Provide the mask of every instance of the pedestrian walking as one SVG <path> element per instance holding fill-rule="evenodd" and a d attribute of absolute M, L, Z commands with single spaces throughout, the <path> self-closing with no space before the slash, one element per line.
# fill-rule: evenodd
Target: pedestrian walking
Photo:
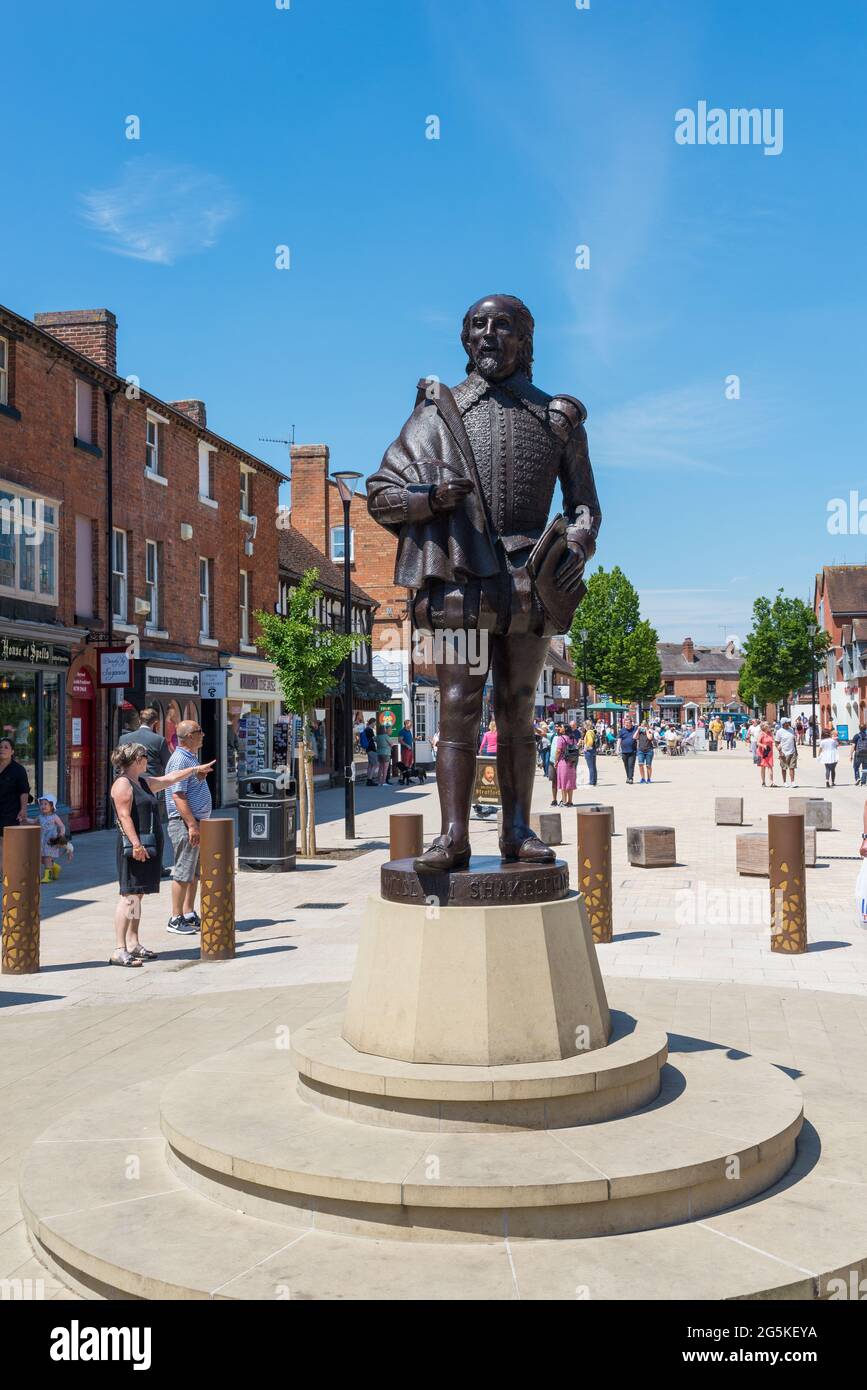
<path fill-rule="evenodd" d="M 838 757 L 838 740 L 829 726 L 823 730 L 819 746 L 820 761 L 824 764 L 826 780 L 826 788 L 835 786 Z"/>
<path fill-rule="evenodd" d="M 584 748 L 584 756 L 588 772 L 589 785 L 597 786 L 597 754 L 598 736 L 592 721 L 588 719 L 584 726 L 583 744 Z"/>
<path fill-rule="evenodd" d="M 561 723 L 555 726 L 555 732 L 551 744 L 549 770 L 549 776 L 552 786 L 552 796 L 551 807 L 558 805 L 558 764 L 565 738 L 564 727 Z"/>
<path fill-rule="evenodd" d="M 495 720 L 491 719 L 486 730 L 481 739 L 479 751 L 481 755 L 496 755 L 497 749 L 497 733 Z"/>
<path fill-rule="evenodd" d="M 867 726 L 862 725 L 852 739 L 852 760 L 855 785 L 867 786 Z"/>
<path fill-rule="evenodd" d="M 789 717 L 783 717 L 779 728 L 776 732 L 774 739 L 777 749 L 783 784 L 785 787 L 787 770 L 790 777 L 791 785 L 795 786 L 795 770 L 797 766 L 798 758 L 797 742 Z"/>
<path fill-rule="evenodd" d="M 716 712 L 709 724 L 710 746 L 710 751 L 719 751 L 719 742 L 722 735 L 724 726 L 718 714 Z"/>
<path fill-rule="evenodd" d="M 15 757 L 14 746 L 10 738 L 0 738 L 0 869 L 2 869 L 2 839 L 5 828 L 17 825 L 26 825 L 28 821 L 28 806 L 30 795 L 30 785 L 26 770 Z"/>
<path fill-rule="evenodd" d="M 375 718 L 371 717 L 363 728 L 359 738 L 360 747 L 367 757 L 367 765 L 366 786 L 374 786 L 378 784 L 378 767 Z"/>
<path fill-rule="evenodd" d="M 166 797 L 169 836 L 174 850 L 174 862 L 172 874 L 172 910 L 166 929 L 172 934 L 193 935 L 201 929 L 201 920 L 195 907 L 200 865 L 200 823 L 211 816 L 212 808 L 211 792 L 204 775 L 199 770 L 198 755 L 203 739 L 202 727 L 193 720 L 182 720 L 176 728 L 178 743 L 168 762 L 167 773 L 172 774 L 179 771 L 187 774 L 172 783 Z"/>
<path fill-rule="evenodd" d="M 623 761 L 627 784 L 632 784 L 634 779 L 634 773 L 637 751 L 637 731 L 633 726 L 631 716 L 626 715 L 621 726 L 619 741 L 619 750 Z"/>
<path fill-rule="evenodd" d="M 549 770 L 551 751 L 551 740 L 549 732 L 549 727 L 546 721 L 542 721 L 539 726 L 539 731 L 538 748 L 540 764 L 544 775 L 547 778 L 549 774 Z"/>
<path fill-rule="evenodd" d="M 116 854 L 119 889 L 119 897 L 115 912 L 116 949 L 110 958 L 110 964 L 128 967 L 140 967 L 143 961 L 155 959 L 156 953 L 145 948 L 138 939 L 143 896 L 160 892 L 163 832 L 156 795 L 158 791 L 180 784 L 191 776 L 188 766 L 155 778 L 147 775 L 147 750 L 144 745 L 127 742 L 113 750 L 111 763 L 116 775 L 110 792 L 118 827 Z M 195 767 L 197 775 L 204 777 L 214 766 L 213 762 Z"/>
<path fill-rule="evenodd" d="M 564 729 L 562 739 L 559 744 L 557 758 L 557 787 L 562 797 L 561 806 L 571 806 L 573 794 L 577 784 L 577 767 L 581 754 L 581 750 L 578 741 L 574 739 L 568 729 Z"/>
<path fill-rule="evenodd" d="M 398 738 L 399 746 L 399 755 L 402 778 L 408 781 L 408 774 L 414 763 L 414 737 L 410 721 L 406 719 L 402 727 Z"/>
<path fill-rule="evenodd" d="M 656 741 L 653 732 L 644 722 L 639 727 L 636 740 L 637 750 L 637 759 L 640 783 L 645 783 L 649 784 L 652 780 L 652 765 Z"/>
<path fill-rule="evenodd" d="M 723 730 L 726 743 L 727 749 L 731 751 L 735 748 L 736 726 L 730 715 L 725 724 Z"/>
<path fill-rule="evenodd" d="M 391 741 L 388 734 L 381 728 L 376 737 L 376 747 L 378 766 L 378 785 L 385 785 L 389 779 L 389 772 L 391 760 Z"/>
<path fill-rule="evenodd" d="M 750 724 L 748 734 L 751 755 L 754 763 L 758 766 L 758 756 L 757 745 L 762 733 L 762 728 L 761 724 L 757 719 L 753 719 Z"/>
<path fill-rule="evenodd" d="M 759 735 L 756 744 L 756 760 L 760 773 L 762 786 L 767 786 L 766 775 L 770 772 L 770 786 L 774 787 L 774 770 L 773 766 L 774 744 L 774 739 L 767 721 L 760 724 Z"/>
<path fill-rule="evenodd" d="M 39 799 L 39 814 L 38 818 L 41 834 L 41 862 L 42 870 L 41 883 L 48 883 L 58 878 L 60 874 L 60 852 L 62 847 L 68 862 L 73 856 L 73 847 L 69 841 L 64 823 L 56 809 L 56 799 L 51 793 L 44 793 Z"/>

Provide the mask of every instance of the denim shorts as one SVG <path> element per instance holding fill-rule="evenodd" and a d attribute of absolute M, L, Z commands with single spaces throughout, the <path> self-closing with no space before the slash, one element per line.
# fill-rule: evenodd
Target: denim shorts
<path fill-rule="evenodd" d="M 642 752 L 639 748 L 637 755 L 637 761 L 639 766 L 645 765 L 649 765 L 653 762 L 654 751 L 652 748 Z"/>

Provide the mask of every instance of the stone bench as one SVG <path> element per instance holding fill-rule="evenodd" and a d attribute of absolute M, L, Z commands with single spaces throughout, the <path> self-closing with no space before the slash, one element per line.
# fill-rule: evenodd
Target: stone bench
<path fill-rule="evenodd" d="M 769 876 L 769 850 L 767 833 L 757 832 L 738 835 L 736 839 L 736 866 L 738 875 Z M 805 827 L 805 867 L 816 867 L 816 830 L 812 827 Z"/>
<path fill-rule="evenodd" d="M 743 798 L 735 797 L 716 797 L 715 802 L 715 824 L 720 825 L 743 825 Z"/>
<path fill-rule="evenodd" d="M 615 822 L 614 807 L 610 805 L 604 805 L 594 802 L 592 803 L 585 803 L 575 804 L 574 808 L 577 812 L 592 811 L 605 811 L 609 813 L 611 835 L 615 835 Z"/>
<path fill-rule="evenodd" d="M 560 812 L 549 812 L 531 813 L 529 820 L 530 828 L 544 844 L 551 846 L 563 844 L 561 816 Z M 503 820 L 502 811 L 498 811 L 497 820 L 498 833 L 502 835 L 502 824 Z"/>
<path fill-rule="evenodd" d="M 676 862 L 675 833 L 674 827 L 660 826 L 627 827 L 627 852 L 630 865 L 642 867 L 661 867 L 674 866 Z"/>
<path fill-rule="evenodd" d="M 805 827 L 823 831 L 830 831 L 832 827 L 832 803 L 824 798 L 816 798 L 797 796 L 790 796 L 788 806 L 789 813 L 801 814 L 805 815 Z"/>

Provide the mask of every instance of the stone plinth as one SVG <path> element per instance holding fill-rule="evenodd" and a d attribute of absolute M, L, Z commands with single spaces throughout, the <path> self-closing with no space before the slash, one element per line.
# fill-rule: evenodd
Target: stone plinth
<path fill-rule="evenodd" d="M 830 831 L 832 827 L 832 803 L 822 798 L 812 798 L 796 796 L 790 796 L 788 806 L 789 813 L 804 815 L 806 829 L 812 828 L 823 831 Z"/>
<path fill-rule="evenodd" d="M 391 902 L 444 906 L 511 905 L 555 901 L 569 894 L 569 877 L 567 864 L 560 860 L 539 864 L 520 862 L 503 862 L 499 857 L 473 855 L 469 868 L 435 872 L 415 870 L 413 859 L 392 860 L 382 866 L 380 877 L 381 896 Z"/>
<path fill-rule="evenodd" d="M 676 862 L 675 829 L 672 827 L 658 826 L 627 827 L 627 847 L 629 863 L 634 866 L 645 867 L 663 867 L 674 866 Z"/>
<path fill-rule="evenodd" d="M 503 905 L 446 906 L 391 902 L 378 895 L 369 897 L 342 1035 L 358 1051 L 410 1062 L 491 1065 L 553 1061 L 606 1045 L 610 1030 L 609 1011 L 583 900 L 574 893 L 557 901 Z"/>
<path fill-rule="evenodd" d="M 743 825 L 743 798 L 735 797 L 716 797 L 715 802 L 715 824 L 720 825 Z"/>
<path fill-rule="evenodd" d="M 562 844 L 562 827 L 561 816 L 559 812 L 549 812 L 531 813 L 529 820 L 530 828 L 542 842 L 550 846 L 556 846 Z M 502 810 L 497 815 L 497 823 L 498 833 L 502 834 Z"/>

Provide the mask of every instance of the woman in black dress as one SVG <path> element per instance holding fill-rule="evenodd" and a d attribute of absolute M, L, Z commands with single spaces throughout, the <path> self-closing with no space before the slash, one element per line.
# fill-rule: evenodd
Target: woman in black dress
<path fill-rule="evenodd" d="M 2 870 L 2 839 L 4 829 L 10 826 L 26 825 L 28 820 L 27 807 L 30 790 L 29 782 L 25 767 L 14 757 L 14 746 L 10 738 L 0 738 L 0 870 Z"/>
<path fill-rule="evenodd" d="M 214 766 L 214 762 L 160 776 L 146 776 L 147 752 L 142 744 L 133 743 L 118 746 L 110 757 L 117 776 L 110 792 L 119 827 L 116 852 L 120 895 L 115 913 L 116 949 L 110 959 L 111 964 L 129 967 L 140 967 L 143 961 L 155 959 L 157 954 L 145 948 L 138 939 L 142 895 L 160 892 L 163 834 L 155 793 L 186 779 L 193 771 L 205 776 Z M 131 855 L 124 854 L 124 837 L 133 846 Z M 153 844 L 150 850 L 145 846 L 150 840 Z"/>

